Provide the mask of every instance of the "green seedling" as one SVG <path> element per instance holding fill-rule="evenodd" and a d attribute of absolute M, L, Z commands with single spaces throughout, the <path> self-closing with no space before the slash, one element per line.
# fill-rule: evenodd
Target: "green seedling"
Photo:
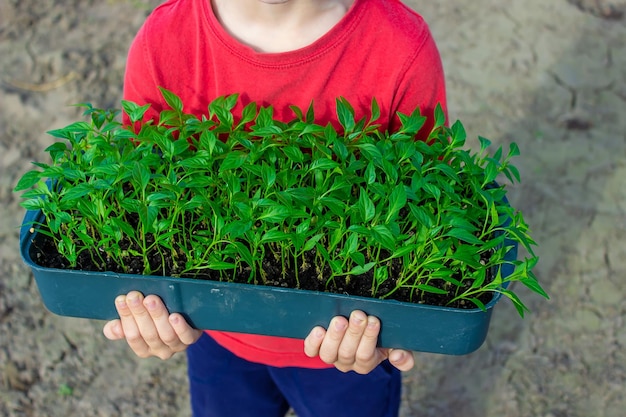
<path fill-rule="evenodd" d="M 448 126 L 442 109 L 437 107 L 434 126 L 426 143 L 414 139 L 426 120 L 417 109 L 411 115 L 398 114 L 403 127 L 393 132 L 382 131 L 376 123 L 381 111 L 374 99 L 369 118 L 356 120 L 352 106 L 343 97 L 337 100 L 336 109 L 341 129 L 316 124 L 312 106 L 305 112 L 293 106 L 294 119 L 287 123 L 274 119 L 272 109 L 249 103 L 238 116 L 233 113 L 239 96 L 220 97 L 209 104 L 207 116 L 199 117 L 183 112 L 183 103 L 172 91 L 160 90 L 169 106 L 156 120 L 143 121 L 147 107 L 123 100 L 122 106 L 134 129 L 119 122 L 119 110 L 102 110 L 83 103 L 87 119 L 49 133 L 58 140 L 46 149 L 52 163 L 34 162 L 37 168 L 24 174 L 14 190 L 23 192 L 23 208 L 42 211 L 46 218 L 39 230 L 52 240 L 70 268 L 81 268 L 86 260 L 102 269 L 113 263 L 122 272 L 204 278 L 262 284 L 288 276 L 298 288 L 302 274 L 309 270 L 330 291 L 336 281 L 360 280 L 374 298 L 396 298 L 401 294 L 410 301 L 424 303 L 431 296 L 445 297 L 444 305 L 462 302 L 484 309 L 484 296 L 499 292 L 511 300 L 522 317 L 527 308 L 507 283 L 518 282 L 547 298 L 532 270 L 538 260 L 524 215 L 507 204 L 505 187 L 495 181 L 519 182 L 521 176 L 511 160 L 520 153 L 516 144 L 490 152 L 491 143 L 483 137 L 476 153 L 464 148 L 466 133 L 460 121 Z M 529 254 L 524 260 L 504 260 L 514 241 Z M 506 263 L 513 263 L 514 272 L 504 278 L 499 270 Z M 278 271 L 268 276 L 267 263 L 278 264 Z"/>

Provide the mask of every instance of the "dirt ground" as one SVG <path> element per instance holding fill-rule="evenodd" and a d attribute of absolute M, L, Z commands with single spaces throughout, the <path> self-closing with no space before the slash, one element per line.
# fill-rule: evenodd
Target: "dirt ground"
<path fill-rule="evenodd" d="M 472 137 L 482 135 L 500 144 L 517 141 L 523 154 L 517 161 L 524 182 L 510 191 L 511 202 L 523 210 L 539 244 L 537 274 L 552 297 L 549 303 L 519 289 L 533 312 L 522 321 L 508 301 L 497 305 L 486 343 L 477 352 L 461 357 L 416 353 L 416 370 L 406 373 L 402 416 L 525 417 L 622 417 L 626 408 L 626 279 L 626 16 L 625 0 L 428 1 L 414 0 L 406 2 L 424 15 L 437 39 L 447 75 L 450 116 L 463 121 Z M 123 344 L 107 342 L 101 334 L 102 322 L 53 316 L 44 309 L 30 271 L 20 261 L 17 229 L 24 215 L 12 190 L 17 179 L 52 140 L 44 132 L 66 125 L 77 117 L 77 110 L 69 104 L 89 101 L 101 107 L 119 106 L 126 51 L 135 32 L 157 0 L 0 0 L 0 416 L 86 416 L 189 416 L 184 354 L 167 362 L 136 359 Z"/>

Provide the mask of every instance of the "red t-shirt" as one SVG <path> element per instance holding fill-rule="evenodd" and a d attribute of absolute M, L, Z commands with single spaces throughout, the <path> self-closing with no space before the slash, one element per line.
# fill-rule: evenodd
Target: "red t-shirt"
<path fill-rule="evenodd" d="M 307 47 L 285 53 L 260 53 L 234 39 L 219 23 L 208 0 L 169 0 L 154 10 L 138 33 L 129 50 L 124 87 L 124 98 L 140 104 L 151 103 L 152 107 L 145 117 L 155 117 L 166 105 L 158 90 L 160 86 L 172 91 L 183 100 L 185 111 L 199 115 L 206 114 L 208 103 L 217 97 L 238 93 L 240 98 L 235 115 L 248 103 L 254 101 L 260 106 L 273 105 L 275 117 L 286 122 L 294 118 L 290 105 L 296 105 L 304 111 L 314 102 L 316 122 L 323 125 L 330 122 L 338 126 L 334 100 L 340 96 L 345 97 L 354 107 L 357 119 L 369 117 L 372 98 L 376 98 L 381 110 L 380 124 L 382 129 L 396 129 L 400 124 L 395 112 L 410 114 L 417 106 L 429 119 L 420 134 L 423 140 L 431 130 L 433 110 L 438 103 L 446 109 L 444 75 L 439 53 L 427 25 L 419 15 L 398 0 L 356 0 L 342 20 L 323 36 Z M 219 344 L 245 359 L 274 366 L 291 366 L 322 368 L 329 366 L 317 358 L 309 358 L 304 354 L 302 340 L 211 331 L 207 331 Z"/>

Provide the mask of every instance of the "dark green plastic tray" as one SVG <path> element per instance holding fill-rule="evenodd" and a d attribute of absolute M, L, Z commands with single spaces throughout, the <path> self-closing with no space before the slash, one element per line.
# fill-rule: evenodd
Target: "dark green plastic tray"
<path fill-rule="evenodd" d="M 338 315 L 348 316 L 355 308 L 378 317 L 382 323 L 379 346 L 453 355 L 467 354 L 479 348 L 485 340 L 494 307 L 501 297 L 498 293 L 486 306 L 486 312 L 479 309 L 459 309 L 310 291 L 182 278 L 54 269 L 39 266 L 31 259 L 31 246 L 38 232 L 30 233 L 31 222 L 43 220 L 41 212 L 27 211 L 20 236 L 21 255 L 24 261 L 32 270 L 45 307 L 54 314 L 64 316 L 108 320 L 118 317 L 114 305 L 115 297 L 135 289 L 145 294 L 155 294 L 161 297 L 170 312 L 180 312 L 194 328 L 298 338 L 304 338 L 315 325 L 327 326 L 332 317 Z M 512 260 L 516 258 L 516 250 L 511 250 L 507 256 Z M 502 271 L 505 276 L 511 272 L 512 265 Z"/>

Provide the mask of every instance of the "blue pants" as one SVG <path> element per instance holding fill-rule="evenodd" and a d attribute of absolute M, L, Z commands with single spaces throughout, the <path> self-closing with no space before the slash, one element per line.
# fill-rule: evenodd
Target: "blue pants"
<path fill-rule="evenodd" d="M 388 362 L 384 362 L 368 375 L 359 375 L 354 372 L 342 373 L 334 368 L 328 369 L 280 368 L 253 363 L 240 358 L 221 346 L 205 333 L 198 341 L 187 349 L 191 404 L 194 417 L 284 417 L 291 405 L 299 417 L 398 417 L 401 396 L 401 373 Z"/>

